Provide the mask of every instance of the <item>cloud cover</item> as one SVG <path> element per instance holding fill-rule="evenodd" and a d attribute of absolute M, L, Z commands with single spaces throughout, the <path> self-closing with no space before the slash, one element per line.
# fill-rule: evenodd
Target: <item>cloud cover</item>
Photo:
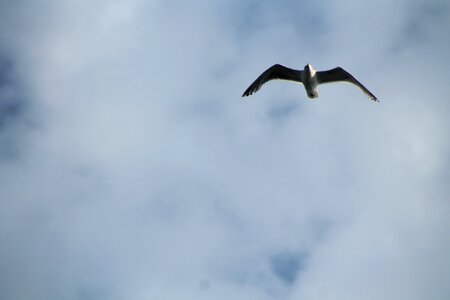
<path fill-rule="evenodd" d="M 0 299 L 440 299 L 448 299 L 450 270 L 449 204 L 448 61 L 450 28 L 449 5 L 444 1 L 349 2 L 243 1 L 61 1 L 2 1 L 0 5 L 0 156 Z M 341 65 L 354 74 L 381 100 L 381 104 L 370 103 L 358 89 L 343 85 L 320 86 L 318 101 L 310 101 L 299 86 L 278 82 L 269 84 L 255 95 L 242 101 L 241 92 L 267 67 L 277 62 L 299 69 L 309 62 L 319 70 Z"/>

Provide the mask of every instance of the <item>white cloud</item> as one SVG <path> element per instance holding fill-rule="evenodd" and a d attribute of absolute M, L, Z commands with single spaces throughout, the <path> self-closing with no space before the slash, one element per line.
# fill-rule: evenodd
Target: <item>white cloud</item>
<path fill-rule="evenodd" d="M 412 36 L 405 35 L 423 2 L 376 3 L 321 6 L 311 3 L 234 2 L 226 4 L 208 1 L 135 1 L 113 2 L 48 1 L 0 4 L 0 40 L 3 44 L 0 54 L 14 61 L 15 75 L 26 104 L 11 126 L 1 129 L 0 137 L 11 136 L 18 155 L 0 160 L 0 296 L 6 299 L 52 298 L 65 299 L 289 299 L 376 299 L 445 299 L 450 291 L 445 281 L 450 271 L 446 257 L 450 246 L 446 218 L 450 208 L 446 183 L 449 148 L 446 116 L 448 87 L 446 83 L 448 39 L 448 10 L 445 5 L 438 6 L 443 13 L 413 25 L 427 44 L 411 42 Z M 362 80 L 382 101 L 379 105 L 368 101 L 358 89 L 343 85 L 321 86 L 318 101 L 309 101 L 300 87 L 280 82 L 270 83 L 255 95 L 242 101 L 241 93 L 261 71 L 275 62 L 299 68 L 308 62 L 321 69 L 342 65 Z M 295 276 L 282 258 L 286 257 L 301 266 Z M 437 11 L 423 8 L 425 17 Z"/>

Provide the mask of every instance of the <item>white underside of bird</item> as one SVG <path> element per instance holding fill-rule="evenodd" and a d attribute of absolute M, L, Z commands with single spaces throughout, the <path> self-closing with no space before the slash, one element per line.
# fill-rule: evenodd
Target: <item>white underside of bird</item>
<path fill-rule="evenodd" d="M 304 70 L 296 70 L 285 67 L 279 64 L 275 64 L 260 75 L 247 89 L 243 94 L 243 97 L 251 95 L 260 89 L 262 85 L 271 80 L 277 79 L 293 81 L 298 83 L 302 83 L 304 86 L 308 97 L 312 99 L 318 97 L 318 93 L 317 88 L 320 84 L 336 82 L 345 82 L 353 84 L 360 88 L 370 99 L 378 102 L 378 98 L 374 95 L 355 78 L 349 73 L 340 67 L 324 71 L 317 71 L 309 64 L 305 65 Z"/>

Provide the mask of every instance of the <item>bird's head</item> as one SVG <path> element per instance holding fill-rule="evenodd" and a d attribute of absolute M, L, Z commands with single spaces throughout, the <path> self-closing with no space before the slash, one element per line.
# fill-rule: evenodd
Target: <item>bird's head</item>
<path fill-rule="evenodd" d="M 307 64 L 304 69 L 304 70 L 306 74 L 311 74 L 311 76 L 315 76 L 314 75 L 316 71 L 313 68 L 311 64 Z"/>

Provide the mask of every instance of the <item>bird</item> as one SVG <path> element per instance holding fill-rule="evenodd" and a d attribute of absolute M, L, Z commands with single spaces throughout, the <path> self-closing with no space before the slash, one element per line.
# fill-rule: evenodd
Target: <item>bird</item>
<path fill-rule="evenodd" d="M 292 81 L 303 84 L 305 88 L 307 96 L 312 99 L 317 98 L 318 96 L 317 86 L 324 83 L 341 82 L 345 82 L 353 84 L 360 88 L 372 101 L 380 102 L 374 94 L 373 94 L 353 76 L 341 67 L 337 67 L 329 70 L 321 71 L 317 71 L 313 69 L 312 65 L 308 64 L 304 67 L 304 70 L 297 70 L 289 68 L 279 64 L 275 64 L 262 73 L 245 91 L 241 97 L 249 96 L 258 91 L 262 85 L 271 80 L 278 79 Z"/>

